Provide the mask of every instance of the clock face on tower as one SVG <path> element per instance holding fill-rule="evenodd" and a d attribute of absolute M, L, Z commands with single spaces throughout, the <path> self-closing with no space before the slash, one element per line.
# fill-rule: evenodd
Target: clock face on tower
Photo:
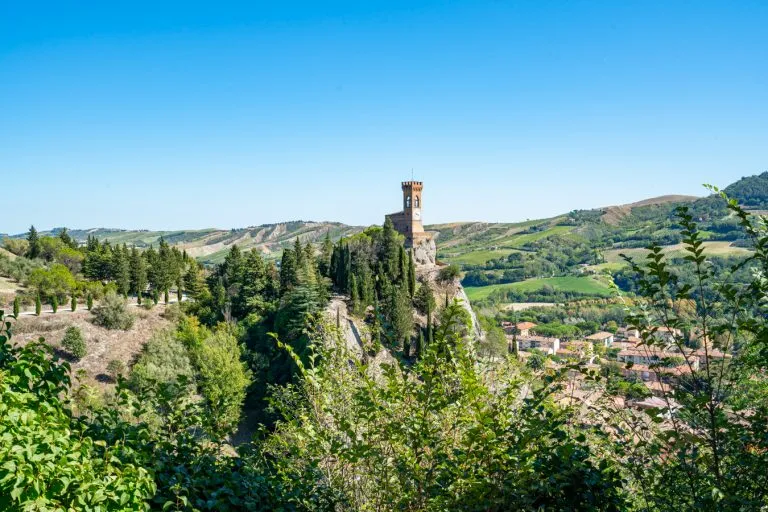
<path fill-rule="evenodd" d="M 416 209 L 418 210 L 414 210 L 414 214 L 413 214 L 415 219 L 419 220 L 421 216 L 420 210 Z"/>

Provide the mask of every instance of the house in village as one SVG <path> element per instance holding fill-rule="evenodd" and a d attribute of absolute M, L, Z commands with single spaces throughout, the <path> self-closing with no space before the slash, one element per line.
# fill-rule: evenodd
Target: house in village
<path fill-rule="evenodd" d="M 615 338 L 614 334 L 605 331 L 601 331 L 591 335 L 586 338 L 586 339 L 595 343 L 599 343 L 607 347 L 611 346 L 614 342 Z"/>
<path fill-rule="evenodd" d="M 560 340 L 557 338 L 552 338 L 540 336 L 522 336 L 522 335 L 517 338 L 518 345 L 520 350 L 524 350 L 537 349 L 550 355 L 556 354 L 560 348 Z M 509 343 L 513 343 L 511 337 L 508 337 Z"/>

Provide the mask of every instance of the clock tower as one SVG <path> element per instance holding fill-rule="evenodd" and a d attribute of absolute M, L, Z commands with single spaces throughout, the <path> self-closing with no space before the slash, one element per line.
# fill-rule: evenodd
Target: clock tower
<path fill-rule="evenodd" d="M 432 239 L 432 235 L 424 231 L 422 218 L 423 198 L 423 183 L 418 181 L 407 181 L 401 183 L 403 198 L 402 211 L 388 215 L 387 216 L 392 222 L 396 230 L 405 237 L 405 246 L 411 249 L 423 241 Z"/>
<path fill-rule="evenodd" d="M 414 181 L 402 182 L 403 202 L 403 211 L 407 224 L 406 237 L 408 238 L 410 234 L 424 232 L 422 221 L 422 197 L 423 183 Z"/>

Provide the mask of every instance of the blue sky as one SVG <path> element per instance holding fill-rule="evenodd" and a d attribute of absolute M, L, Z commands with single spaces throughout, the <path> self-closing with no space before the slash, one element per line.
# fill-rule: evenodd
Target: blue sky
<path fill-rule="evenodd" d="M 0 232 L 24 232 L 31 222 L 43 230 L 55 226 L 169 229 L 242 226 L 295 219 L 336 220 L 352 224 L 381 223 L 383 215 L 400 207 L 399 181 L 413 176 L 425 182 L 425 221 L 517 221 L 670 193 L 703 194 L 702 182 L 724 185 L 768 167 L 768 1 L 479 1 L 410 2 L 369 0 L 352 2 L 1 2 L 0 7 L 0 170 L 4 214 L 0 219 Z"/>

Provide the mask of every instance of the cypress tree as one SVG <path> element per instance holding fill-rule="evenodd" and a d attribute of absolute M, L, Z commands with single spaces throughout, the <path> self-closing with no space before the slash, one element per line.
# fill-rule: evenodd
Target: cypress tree
<path fill-rule="evenodd" d="M 137 294 L 137 304 L 140 305 L 142 304 L 142 293 L 140 292 L 138 293 Z"/>
<path fill-rule="evenodd" d="M 179 304 L 181 304 L 183 297 L 183 290 L 181 278 L 177 283 L 177 300 Z"/>
<path fill-rule="evenodd" d="M 130 254 L 130 291 L 138 296 L 146 289 L 147 283 L 147 262 L 140 252 L 134 247 L 133 247 Z"/>
<path fill-rule="evenodd" d="M 357 313 L 360 307 L 358 289 L 356 277 L 353 273 L 350 279 L 350 286 L 351 308 L 353 313 Z"/>
<path fill-rule="evenodd" d="M 58 299 L 56 295 L 53 295 L 51 301 L 52 310 L 54 314 L 57 313 L 58 307 Z"/>
<path fill-rule="evenodd" d="M 88 291 L 86 298 L 86 306 L 88 311 L 91 311 L 93 306 L 93 297 L 91 293 L 89 292 Z"/>
<path fill-rule="evenodd" d="M 35 306 L 35 312 L 36 316 L 40 316 L 41 314 L 42 309 L 42 305 L 39 293 L 36 295 Z"/>
<path fill-rule="evenodd" d="M 177 267 L 172 251 L 166 241 L 161 236 L 159 244 L 157 263 L 159 268 L 157 274 L 158 281 L 157 286 L 159 290 L 165 293 L 169 290 L 174 279 L 174 275 Z"/>
<path fill-rule="evenodd" d="M 167 288 L 164 292 L 164 303 L 167 305 L 169 302 L 169 292 Z"/>
<path fill-rule="evenodd" d="M 400 244 L 397 233 L 390 218 L 388 216 L 385 220 L 382 236 L 379 258 L 382 263 L 384 273 L 388 276 L 391 281 L 395 281 L 397 278 L 398 266 L 398 247 Z"/>
<path fill-rule="evenodd" d="M 398 282 L 407 286 L 408 282 L 408 268 L 406 252 L 404 247 L 400 246 L 399 250 L 398 261 L 399 273 L 398 278 Z"/>
<path fill-rule="evenodd" d="M 423 329 L 419 329 L 419 333 L 418 344 L 416 348 L 416 357 L 419 358 L 421 357 L 424 351 L 424 345 L 425 341 L 424 337 L 424 333 Z"/>
<path fill-rule="evenodd" d="M 340 249 L 341 240 L 339 240 L 338 244 L 333 247 L 330 259 L 330 265 L 328 270 L 329 274 L 328 276 L 336 287 L 340 286 L 339 285 L 339 280 L 338 280 Z"/>
<path fill-rule="evenodd" d="M 71 311 L 74 312 L 76 311 L 77 307 L 77 299 L 75 294 L 73 293 L 71 297 L 70 305 L 71 307 Z"/>
<path fill-rule="evenodd" d="M 350 279 L 352 272 L 352 256 L 350 248 L 348 244 L 345 244 L 344 257 L 344 284 L 345 290 L 349 291 L 350 285 Z"/>
<path fill-rule="evenodd" d="M 159 302 L 159 292 L 157 289 L 153 289 L 152 294 L 152 299 L 155 305 L 157 305 Z"/>
<path fill-rule="evenodd" d="M 408 282 L 410 297 L 413 298 L 415 294 L 416 290 L 416 278 L 415 265 L 412 251 L 409 252 L 408 275 Z"/>
<path fill-rule="evenodd" d="M 18 317 L 20 313 L 20 300 L 18 296 L 17 295 L 14 299 L 13 304 L 13 316 L 17 318 L 19 318 Z"/>

